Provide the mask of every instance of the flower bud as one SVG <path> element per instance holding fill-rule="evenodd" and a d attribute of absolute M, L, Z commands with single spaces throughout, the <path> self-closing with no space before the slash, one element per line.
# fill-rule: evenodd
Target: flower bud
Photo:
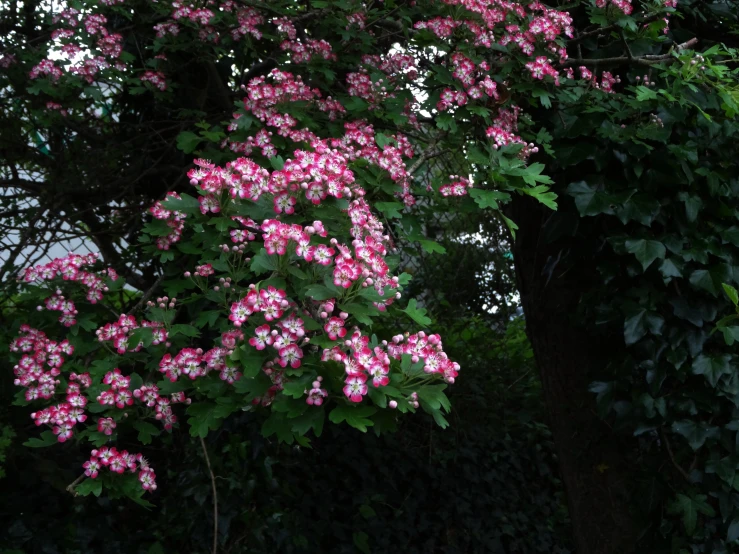
<path fill-rule="evenodd" d="M 391 409 L 396 409 L 398 405 L 397 401 L 393 400 L 391 400 L 388 404 Z"/>

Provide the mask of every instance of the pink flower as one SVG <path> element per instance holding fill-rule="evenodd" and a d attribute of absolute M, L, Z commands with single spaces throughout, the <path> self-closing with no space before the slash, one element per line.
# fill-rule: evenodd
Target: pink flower
<path fill-rule="evenodd" d="M 343 391 L 346 397 L 350 399 L 353 402 L 361 402 L 363 396 L 367 394 L 368 388 L 366 384 L 367 376 L 362 374 L 358 375 L 351 375 L 347 377 Z"/>
<path fill-rule="evenodd" d="M 278 361 L 279 365 L 284 368 L 289 364 L 293 369 L 300 367 L 303 354 L 302 349 L 298 346 L 294 344 L 290 344 L 278 350 L 280 358 Z"/>
<path fill-rule="evenodd" d="M 116 422 L 111 418 L 99 418 L 97 426 L 98 431 L 103 433 L 108 436 L 112 435 L 113 431 L 116 427 Z"/>
<path fill-rule="evenodd" d="M 267 346 L 272 344 L 273 340 L 270 333 L 270 326 L 266 324 L 255 329 L 255 337 L 249 339 L 249 344 L 256 348 L 258 350 L 263 350 Z"/>

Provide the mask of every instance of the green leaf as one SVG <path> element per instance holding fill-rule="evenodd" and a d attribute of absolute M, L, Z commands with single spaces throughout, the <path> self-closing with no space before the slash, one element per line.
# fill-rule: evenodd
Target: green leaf
<path fill-rule="evenodd" d="M 499 209 L 498 201 L 506 201 L 510 199 L 510 195 L 506 193 L 498 191 L 482 190 L 483 189 L 472 188 L 469 192 L 470 195 L 481 209 L 491 208 L 496 210 Z"/>
<path fill-rule="evenodd" d="M 396 202 L 378 202 L 373 205 L 380 211 L 388 218 L 402 218 L 402 213 L 398 210 L 402 210 L 404 206 L 402 203 Z"/>
<path fill-rule="evenodd" d="M 99 497 L 102 491 L 103 486 L 102 479 L 98 478 L 93 479 L 91 478 L 87 478 L 74 488 L 74 491 L 78 494 L 82 496 L 87 496 L 91 494 L 97 497 Z"/>
<path fill-rule="evenodd" d="M 696 495 L 692 497 L 682 494 L 677 494 L 675 502 L 672 504 L 670 512 L 675 513 L 682 514 L 685 527 L 687 534 L 691 536 L 695 533 L 698 513 L 701 513 L 710 517 L 715 516 L 715 511 L 706 501 L 707 495 Z"/>
<path fill-rule="evenodd" d="M 727 354 L 722 356 L 708 356 L 701 354 L 693 361 L 692 368 L 692 373 L 696 375 L 702 375 L 707 379 L 711 386 L 715 388 L 721 376 L 731 373 L 732 369 L 730 364 L 731 356 Z"/>
<path fill-rule="evenodd" d="M 689 279 L 690 283 L 697 288 L 702 289 L 717 298 L 725 282 L 733 279 L 733 268 L 727 264 L 718 264 L 706 269 L 699 269 L 692 272 Z"/>
<path fill-rule="evenodd" d="M 371 552 L 368 541 L 369 537 L 367 533 L 363 532 L 354 532 L 352 536 L 354 545 L 358 550 L 364 554 L 371 554 Z"/>
<path fill-rule="evenodd" d="M 606 194 L 589 186 L 585 181 L 579 181 L 569 185 L 566 190 L 568 194 L 574 198 L 575 204 L 581 216 L 593 216 L 603 214 L 613 214 L 614 207 L 613 202 L 613 198 Z"/>
<path fill-rule="evenodd" d="M 739 519 L 734 519 L 728 528 L 727 535 L 727 542 L 731 543 L 737 541 L 739 538 Z"/>
<path fill-rule="evenodd" d="M 133 423 L 133 428 L 140 432 L 138 434 L 138 439 L 142 444 L 147 445 L 152 442 L 152 436 L 158 436 L 161 432 L 159 428 L 148 422 L 140 420 L 138 420 Z"/>
<path fill-rule="evenodd" d="M 258 275 L 277 270 L 277 260 L 276 256 L 270 256 L 263 247 L 252 259 L 250 269 L 257 275 Z"/>
<path fill-rule="evenodd" d="M 553 210 L 557 210 L 557 205 L 556 201 L 557 197 L 556 193 L 550 191 L 549 187 L 544 185 L 540 185 L 530 189 L 522 189 L 523 192 L 532 197 L 545 206 Z"/>
<path fill-rule="evenodd" d="M 337 295 L 324 285 L 312 285 L 307 288 L 304 293 L 305 296 L 317 301 L 333 298 Z"/>
<path fill-rule="evenodd" d="M 649 332 L 655 335 L 661 335 L 664 324 L 664 318 L 658 314 L 653 312 L 649 312 L 645 309 L 641 308 L 627 310 L 627 317 L 624 322 L 624 338 L 627 346 L 635 343 Z"/>
<path fill-rule="evenodd" d="M 734 305 L 735 307 L 739 307 L 739 293 L 736 288 L 725 283 L 722 283 L 722 287 L 725 293 Z"/>
<path fill-rule="evenodd" d="M 53 445 L 58 444 L 58 441 L 56 435 L 54 435 L 52 431 L 48 430 L 41 433 L 40 438 L 31 438 L 22 444 L 24 446 L 32 448 L 36 448 L 45 447 Z"/>
<path fill-rule="evenodd" d="M 445 254 L 446 250 L 443 246 L 434 241 L 422 239 L 418 241 L 421 245 L 423 250 L 428 253 L 436 253 Z"/>
<path fill-rule="evenodd" d="M 139 327 L 131 332 L 128 339 L 128 344 L 129 348 L 135 348 L 141 342 L 145 348 L 151 346 L 153 339 L 153 329 L 149 327 Z"/>
<path fill-rule="evenodd" d="M 684 437 L 694 451 L 702 447 L 708 438 L 717 438 L 719 433 L 717 427 L 711 427 L 689 420 L 681 420 L 673 423 L 671 428 L 676 433 Z"/>
<path fill-rule="evenodd" d="M 200 330 L 193 326 L 188 324 L 176 324 L 171 327 L 169 335 L 172 336 L 180 335 L 184 335 L 188 337 L 195 337 L 200 335 Z"/>
<path fill-rule="evenodd" d="M 349 425 L 365 433 L 368 427 L 373 425 L 372 419 L 367 419 L 377 411 L 376 407 L 357 405 L 344 405 L 339 405 L 330 412 L 329 419 L 333 423 L 338 424 L 345 421 Z"/>
<path fill-rule="evenodd" d="M 190 436 L 205 438 L 210 430 L 215 430 L 220 426 L 222 418 L 218 415 L 223 412 L 223 408 L 212 402 L 201 402 L 190 404 L 186 412 L 189 416 L 188 423 L 190 426 Z"/>
<path fill-rule="evenodd" d="M 176 140 L 177 148 L 187 154 L 193 153 L 199 144 L 203 139 L 195 134 L 189 131 L 183 131 L 178 135 Z"/>
<path fill-rule="evenodd" d="M 652 240 L 643 239 L 625 240 L 625 247 L 628 252 L 635 255 L 637 259 L 642 265 L 644 271 L 657 259 L 664 259 L 666 254 L 665 246 L 661 242 Z"/>
<path fill-rule="evenodd" d="M 271 165 L 274 170 L 282 170 L 284 166 L 285 161 L 282 157 L 278 155 L 268 159 Z"/>
<path fill-rule="evenodd" d="M 193 214 L 199 211 L 199 203 L 197 199 L 185 193 L 181 193 L 179 199 L 174 197 L 168 197 L 161 203 L 167 210 L 176 211 L 188 214 Z"/>
<path fill-rule="evenodd" d="M 408 303 L 408 305 L 404 312 L 421 326 L 426 327 L 430 326 L 432 323 L 432 319 L 426 316 L 427 310 L 424 308 L 418 308 L 416 299 L 411 299 Z"/>
<path fill-rule="evenodd" d="M 441 385 L 425 385 L 418 388 L 417 392 L 419 400 L 427 404 L 433 411 L 441 409 L 449 413 L 451 409 L 451 405 L 444 391 L 448 386 L 443 384 Z"/>

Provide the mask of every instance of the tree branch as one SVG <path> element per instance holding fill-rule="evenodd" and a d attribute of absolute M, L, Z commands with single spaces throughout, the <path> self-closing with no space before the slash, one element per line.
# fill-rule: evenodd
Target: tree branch
<path fill-rule="evenodd" d="M 581 58 L 571 59 L 559 64 L 559 67 L 568 67 L 577 66 L 596 67 L 606 65 L 617 65 L 629 63 L 645 66 L 649 66 L 659 63 L 674 60 L 673 52 L 683 50 L 691 47 L 698 43 L 698 38 L 694 38 L 675 46 L 673 50 L 665 54 L 636 56 L 625 55 L 616 57 L 583 59 Z"/>
<path fill-rule="evenodd" d="M 212 554 L 217 554 L 218 540 L 218 502 L 216 484 L 214 473 L 213 473 L 210 462 L 205 443 L 202 437 L 199 437 L 211 480 L 213 496 L 213 512 L 214 522 L 213 541 Z"/>

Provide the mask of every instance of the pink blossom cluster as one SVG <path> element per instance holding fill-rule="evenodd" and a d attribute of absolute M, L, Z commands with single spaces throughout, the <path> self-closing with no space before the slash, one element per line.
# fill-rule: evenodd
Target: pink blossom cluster
<path fill-rule="evenodd" d="M 110 389 L 102 392 L 97 398 L 98 403 L 102 405 L 115 405 L 118 409 L 122 409 L 133 404 L 133 392 L 129 390 L 130 386 L 130 377 L 122 375 L 120 369 L 116 368 L 113 371 L 107 372 L 103 379 L 103 383 L 110 386 Z"/>
<path fill-rule="evenodd" d="M 611 93 L 614 92 L 613 86 L 616 84 L 621 82 L 620 77 L 613 76 L 610 72 L 604 71 L 601 76 L 601 82 L 599 83 L 596 75 L 591 70 L 584 66 L 580 66 L 578 69 L 582 79 L 589 81 L 595 89 L 599 89 L 607 93 Z M 566 75 L 570 80 L 575 78 L 574 72 L 572 68 L 566 68 L 565 71 Z"/>
<path fill-rule="evenodd" d="M 158 71 L 146 70 L 143 75 L 139 77 L 141 82 L 149 82 L 160 91 L 164 91 L 167 89 L 167 85 L 166 78 L 162 72 Z"/>
<path fill-rule="evenodd" d="M 441 338 L 438 334 L 427 335 L 424 331 L 414 334 L 396 335 L 387 346 L 389 356 L 397 360 L 401 359 L 402 354 L 411 355 L 411 361 L 416 364 L 421 360 L 424 364 L 423 371 L 428 374 L 437 374 L 443 376 L 445 381 L 451 384 L 458 375 L 460 368 L 459 363 L 451 361 L 443 350 Z"/>
<path fill-rule="evenodd" d="M 86 297 L 89 302 L 93 304 L 102 299 L 103 293 L 108 290 L 102 276 L 84 270 L 85 267 L 95 264 L 98 258 L 98 253 L 83 255 L 69 253 L 65 258 L 56 258 L 48 263 L 28 268 L 22 271 L 19 278 L 27 283 L 50 281 L 61 275 L 63 280 L 77 282 L 87 288 Z M 102 272 L 114 281 L 118 278 L 117 273 L 111 267 Z M 52 308 L 47 308 L 63 311 L 63 318 L 66 313 L 75 314 L 73 303 L 68 311 L 59 306 Z M 61 291 L 55 293 L 58 300 L 64 301 L 63 297 L 60 299 Z M 60 322 L 73 326 L 74 322 L 68 324 L 60 319 Z"/>
<path fill-rule="evenodd" d="M 193 380 L 206 375 L 211 371 L 218 371 L 220 379 L 230 384 L 240 379 L 241 373 L 226 363 L 226 357 L 232 351 L 223 347 L 215 347 L 205 352 L 200 348 L 184 348 L 174 356 L 168 353 L 164 355 L 159 364 L 159 369 L 170 381 L 175 382 L 182 374 Z"/>
<path fill-rule="evenodd" d="M 30 79 L 36 79 L 43 76 L 48 76 L 51 80 L 55 82 L 59 80 L 63 73 L 61 69 L 55 65 L 54 61 L 49 59 L 44 59 L 30 70 L 29 74 Z"/>
<path fill-rule="evenodd" d="M 550 76 L 554 78 L 555 85 L 559 85 L 559 71 L 554 68 L 551 64 L 551 60 L 544 56 L 539 56 L 534 61 L 526 63 L 525 66 L 531 73 L 532 77 L 535 79 L 543 80 L 545 76 Z"/>
<path fill-rule="evenodd" d="M 256 285 L 249 285 L 249 291 L 246 296 L 231 305 L 229 319 L 237 327 L 243 325 L 253 313 L 262 313 L 268 322 L 281 318 L 285 309 L 290 305 L 285 291 L 281 289 L 277 289 L 270 285 L 265 289 L 257 290 Z"/>
<path fill-rule="evenodd" d="M 465 86 L 467 90 L 454 90 L 449 88 L 445 88 L 440 95 L 440 99 L 436 106 L 437 110 L 441 111 L 445 111 L 454 105 L 462 106 L 467 104 L 469 98 L 476 100 L 482 99 L 486 96 L 498 100 L 499 96 L 497 83 L 488 75 L 481 76 L 482 72 L 487 70 L 488 65 L 484 62 L 475 68 L 473 63 L 471 68 L 462 58 L 466 59 L 463 55 L 456 58 L 460 62 L 455 71 L 455 75 Z M 476 81 L 476 76 L 481 78 Z"/>
<path fill-rule="evenodd" d="M 307 63 L 314 57 L 319 57 L 329 61 L 338 59 L 332 50 L 331 44 L 324 40 L 307 39 L 303 40 L 296 39 L 283 41 L 280 46 L 281 50 L 291 53 L 291 61 L 295 63 Z"/>
<path fill-rule="evenodd" d="M 247 35 L 251 35 L 257 40 L 262 38 L 262 32 L 257 28 L 264 23 L 264 18 L 256 9 L 249 7 L 238 9 L 237 16 L 238 27 L 231 29 L 231 37 L 236 41 Z"/>
<path fill-rule="evenodd" d="M 177 23 L 170 21 L 165 22 L 154 25 L 153 29 L 156 31 L 156 38 L 162 38 L 168 35 L 177 36 L 180 31 L 179 25 Z"/>
<path fill-rule="evenodd" d="M 20 328 L 20 336 L 14 339 L 10 344 L 10 352 L 22 352 L 21 360 L 13 367 L 15 376 L 14 385 L 26 387 L 25 397 L 28 402 L 39 398 L 48 399 L 52 398 L 59 382 L 54 378 L 61 374 L 61 368 L 65 360 L 64 355 L 70 356 L 74 351 L 74 347 L 66 339 L 60 342 L 50 340 L 43 332 L 24 324 Z M 81 380 L 89 387 L 89 375 L 85 374 Z M 72 380 L 79 378 L 74 373 Z"/>
<path fill-rule="evenodd" d="M 210 10 L 206 8 L 195 8 L 191 5 L 187 6 L 178 1 L 173 1 L 172 6 L 174 10 L 171 17 L 175 20 L 184 19 L 182 18 L 188 19 L 192 22 L 203 26 L 207 26 L 215 14 Z"/>
<path fill-rule="evenodd" d="M 142 487 L 145 491 L 151 491 L 156 490 L 157 486 L 155 480 L 156 476 L 153 470 L 149 465 L 147 460 L 140 454 L 132 454 L 125 450 L 119 451 L 114 447 L 109 447 L 105 446 L 91 451 L 91 457 L 83 465 L 85 475 L 93 479 L 97 478 L 101 469 L 106 467 L 113 473 L 123 474 L 127 470 L 134 474 L 139 469 L 138 479 Z"/>
<path fill-rule="evenodd" d="M 119 318 L 117 322 L 106 324 L 95 331 L 99 342 L 112 342 L 117 353 L 121 355 L 127 352 L 138 352 L 144 345 L 140 342 L 135 345 L 130 344 L 130 336 L 132 331 L 140 327 L 152 328 L 153 346 L 167 342 L 168 334 L 161 322 L 141 320 L 140 325 L 136 320 L 135 316 L 123 314 Z"/>
<path fill-rule="evenodd" d="M 631 0 L 596 0 L 596 7 L 601 8 L 601 9 L 606 8 L 608 4 L 612 4 L 626 15 L 630 15 L 633 11 L 633 7 L 631 4 Z"/>
<path fill-rule="evenodd" d="M 510 110 L 500 108 L 498 114 L 491 127 L 486 130 L 486 137 L 493 139 L 493 148 L 497 150 L 499 148 L 511 144 L 520 144 L 525 145 L 519 155 L 526 158 L 531 154 L 537 152 L 538 148 L 533 145 L 533 143 L 527 144 L 520 136 L 516 135 L 518 116 L 521 110 L 518 106 L 513 106 Z"/>
<path fill-rule="evenodd" d="M 453 34 L 455 29 L 465 23 L 462 21 L 458 21 L 451 17 L 447 16 L 448 17 L 436 17 L 430 20 L 417 22 L 414 26 L 415 29 L 424 29 L 429 31 L 439 38 L 448 38 Z"/>
<path fill-rule="evenodd" d="M 456 174 L 449 177 L 452 182 L 440 186 L 439 192 L 444 196 L 464 196 L 468 194 L 468 188 L 472 188 L 472 184 L 469 179 L 457 176 Z"/>
<path fill-rule="evenodd" d="M 301 366 L 301 360 L 303 356 L 303 351 L 297 343 L 303 339 L 306 334 L 303 321 L 296 313 L 292 313 L 276 323 L 274 329 L 267 323 L 258 327 L 254 331 L 255 336 L 249 339 L 249 345 L 260 351 L 270 347 L 276 351 L 277 355 L 273 362 L 285 369 L 288 365 L 295 369 Z"/>
<path fill-rule="evenodd" d="M 184 229 L 184 220 L 187 216 L 183 212 L 168 210 L 158 201 L 149 210 L 152 215 L 157 219 L 165 221 L 168 227 L 173 230 L 165 236 L 157 237 L 156 242 L 157 248 L 164 250 L 168 250 L 170 246 L 180 240 Z M 172 198 L 179 199 L 181 198 L 176 192 L 167 192 L 167 198 Z"/>

